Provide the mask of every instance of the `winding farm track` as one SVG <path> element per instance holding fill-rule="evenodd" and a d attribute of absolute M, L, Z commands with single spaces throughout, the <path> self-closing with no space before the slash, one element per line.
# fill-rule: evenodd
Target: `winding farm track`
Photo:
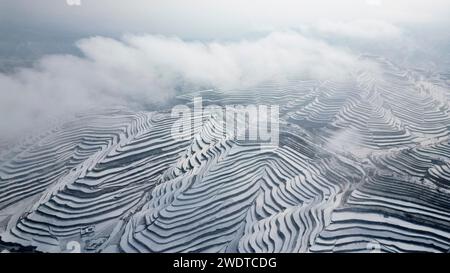
<path fill-rule="evenodd" d="M 237 141 L 233 137 L 216 134 L 217 120 L 205 114 L 203 125 L 192 138 L 176 139 L 171 136 L 171 128 L 176 119 L 171 116 L 170 111 L 138 112 L 121 109 L 86 113 L 0 153 L 0 235 L 3 242 L 36 247 L 38 251 L 55 252 L 66 251 L 67 242 L 78 241 L 85 252 L 366 252 L 374 249 L 385 252 L 448 252 L 450 248 L 450 93 L 448 75 L 423 76 L 413 71 L 405 71 L 382 59 L 375 59 L 384 71 L 380 76 L 366 71 L 355 72 L 352 79 L 339 82 L 304 80 L 292 80 L 284 84 L 269 83 L 253 89 L 225 91 L 213 90 L 184 94 L 177 99 L 188 106 L 194 97 L 202 96 L 204 105 L 278 104 L 280 108 L 280 132 L 278 149 L 261 150 L 259 144 Z"/>

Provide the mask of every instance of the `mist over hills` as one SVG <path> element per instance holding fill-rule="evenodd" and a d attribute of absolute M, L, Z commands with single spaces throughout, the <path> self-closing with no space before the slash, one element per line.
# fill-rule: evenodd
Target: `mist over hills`
<path fill-rule="evenodd" d="M 212 134 L 218 120 L 205 114 L 203 126 L 193 138 L 178 140 L 171 138 L 170 128 L 175 120 L 168 111 L 131 111 L 123 109 L 85 113 L 21 144 L 2 154 L 1 177 L 2 240 L 51 252 L 65 251 L 69 241 L 81 242 L 83 251 L 130 252 L 272 252 L 373 251 L 368 246 L 377 245 L 379 251 L 395 252 L 414 251 L 446 252 L 449 248 L 450 156 L 447 76 L 438 74 L 426 78 L 393 65 L 386 60 L 367 57 L 383 66 L 382 76 L 362 70 L 354 72 L 355 78 L 338 81 L 292 80 L 281 83 L 268 83 L 246 90 L 214 90 L 181 95 L 177 98 L 189 105 L 194 97 L 201 96 L 207 104 L 221 105 L 277 102 L 280 106 L 280 146 L 273 151 L 261 151 L 259 146 Z M 423 109 L 420 113 L 410 109 Z"/>
<path fill-rule="evenodd" d="M 257 5 L 248 5 L 232 0 L 228 6 L 219 1 L 215 6 L 206 1 L 194 0 L 203 10 L 177 1 L 152 2 L 133 0 L 128 4 L 117 3 L 106 6 L 103 0 L 87 2 L 78 7 L 69 6 L 62 1 L 44 0 L 36 13 L 24 0 L 0 2 L 0 242 L 0 250 L 18 251 L 69 252 L 74 244 L 83 252 L 444 252 L 450 251 L 450 40 L 448 32 L 448 2 L 438 1 L 432 5 L 421 1 L 363 1 L 345 0 L 343 4 L 322 0 L 328 7 L 299 1 L 262 1 Z M 238 129 L 221 133 L 223 117 L 205 110 L 195 117 L 195 98 L 201 98 L 204 107 L 215 106 L 220 109 L 277 106 L 277 142 L 267 150 L 267 144 L 238 139 Z M 260 112 L 253 116 L 250 112 L 241 121 L 250 127 L 259 125 Z M 184 120 L 173 114 L 175 109 L 194 113 Z M 174 133 L 174 124 L 186 125 L 192 131 Z"/>

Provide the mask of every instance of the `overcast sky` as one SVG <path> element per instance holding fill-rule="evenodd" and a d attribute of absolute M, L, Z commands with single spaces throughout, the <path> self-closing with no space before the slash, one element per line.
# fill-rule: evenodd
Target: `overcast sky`
<path fill-rule="evenodd" d="M 77 0 L 0 0 L 0 24 L 5 25 L 24 26 L 39 29 L 59 30 L 91 34 L 121 34 L 125 32 L 173 35 L 183 38 L 214 39 L 239 37 L 248 33 L 287 28 L 297 28 L 304 24 L 315 23 L 319 21 L 334 21 L 375 20 L 395 24 L 445 24 L 449 21 L 450 7 L 450 0 L 338 0 L 316 0 L 312 1 L 292 0 L 148 0 L 81 0 L 81 6 L 67 4 Z"/>

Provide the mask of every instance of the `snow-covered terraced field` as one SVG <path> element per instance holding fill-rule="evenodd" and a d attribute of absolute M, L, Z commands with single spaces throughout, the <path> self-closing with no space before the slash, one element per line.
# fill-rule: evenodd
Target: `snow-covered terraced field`
<path fill-rule="evenodd" d="M 236 140 L 230 135 L 225 136 L 216 134 L 217 119 L 205 114 L 203 125 L 192 138 L 172 138 L 171 129 L 176 120 L 168 109 L 159 111 L 101 110 L 77 116 L 40 135 L 29 137 L 10 147 L 3 147 L 0 153 L 0 236 L 2 241 L 47 252 L 65 252 L 72 241 L 79 242 L 83 252 L 366 252 L 375 250 L 383 252 L 407 252 L 411 251 L 450 252 L 450 96 L 449 75 L 421 76 L 418 72 L 401 69 L 382 59 L 376 59 L 384 73 L 378 74 L 358 70 L 350 79 L 338 81 L 294 80 L 281 83 L 269 83 L 247 90 L 210 90 L 180 95 L 177 101 L 191 106 L 194 97 L 202 97 L 204 105 L 278 104 L 280 111 L 279 146 L 275 149 L 261 149 L 259 144 Z"/>

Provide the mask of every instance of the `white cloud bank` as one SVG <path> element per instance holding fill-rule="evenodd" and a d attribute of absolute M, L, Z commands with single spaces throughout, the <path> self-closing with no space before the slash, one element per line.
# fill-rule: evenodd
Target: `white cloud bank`
<path fill-rule="evenodd" d="M 210 87 L 221 88 L 250 87 L 271 79 L 280 80 L 291 77 L 302 77 L 322 79 L 333 79 L 345 77 L 354 69 L 368 64 L 364 63 L 351 53 L 337 49 L 317 40 L 306 38 L 295 32 L 277 32 L 257 40 L 246 40 L 226 43 L 212 42 L 208 43 L 183 41 L 177 38 L 160 36 L 127 36 L 120 40 L 98 37 L 81 40 L 77 44 L 84 56 L 80 57 L 69 55 L 52 55 L 44 57 L 33 68 L 22 68 L 11 74 L 0 74 L 0 129 L 3 136 L 16 134 L 23 129 L 45 122 L 47 118 L 84 110 L 88 108 L 107 107 L 114 105 L 134 106 L 141 103 L 160 103 L 176 94 L 180 87 L 187 86 L 194 88 Z"/>

